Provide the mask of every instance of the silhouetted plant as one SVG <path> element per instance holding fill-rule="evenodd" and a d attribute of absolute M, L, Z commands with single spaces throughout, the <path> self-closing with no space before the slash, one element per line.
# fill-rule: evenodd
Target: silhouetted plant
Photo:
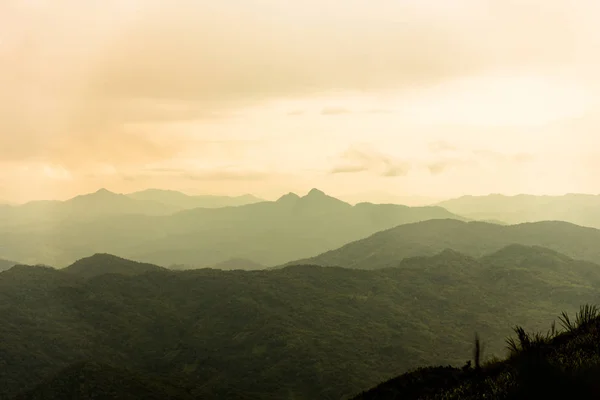
<path fill-rule="evenodd" d="M 579 328 L 587 326 L 600 316 L 600 311 L 596 305 L 591 305 L 587 304 L 582 306 L 581 305 L 579 312 L 577 313 L 574 321 L 571 320 L 566 312 L 562 312 L 559 318 L 560 322 L 564 329 L 568 332 L 573 332 Z"/>
<path fill-rule="evenodd" d="M 515 326 L 514 330 L 517 335 L 517 338 L 510 337 L 506 339 L 507 348 L 512 356 L 523 351 L 527 351 L 541 346 L 548 343 L 556 334 L 556 331 L 553 324 L 549 333 L 543 334 L 538 332 L 531 334 L 526 332 L 522 326 Z"/>
<path fill-rule="evenodd" d="M 481 367 L 480 362 L 482 349 L 481 348 L 481 344 L 480 339 L 477 333 L 475 335 L 475 344 L 474 355 L 475 369 L 479 371 Z"/>

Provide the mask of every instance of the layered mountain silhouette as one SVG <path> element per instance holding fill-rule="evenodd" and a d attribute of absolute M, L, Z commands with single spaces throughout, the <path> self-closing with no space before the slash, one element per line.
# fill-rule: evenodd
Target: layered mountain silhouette
<path fill-rule="evenodd" d="M 326 252 L 314 257 L 289 262 L 285 265 L 310 264 L 325 266 L 342 266 L 350 268 L 373 269 L 396 266 L 402 259 L 409 257 L 431 255 L 448 248 L 476 257 L 498 250 L 510 244 L 537 245 L 561 252 L 573 258 L 600 263 L 600 230 L 578 226 L 567 222 L 547 221 L 506 226 L 481 222 L 469 222 L 448 219 L 444 220 L 432 220 L 402 225 L 376 233 L 369 237 L 345 245 L 335 250 Z"/>
<path fill-rule="evenodd" d="M 4 254 L 8 257 L 32 264 L 43 263 L 58 266 L 66 266 L 78 259 L 97 253 L 117 254 L 127 258 L 164 266 L 176 264 L 197 267 L 206 267 L 234 258 L 245 258 L 266 266 L 278 265 L 289 260 L 315 255 L 391 227 L 401 224 L 438 218 L 464 219 L 439 207 L 410 207 L 398 205 L 379 205 L 363 203 L 352 206 L 315 189 L 304 196 L 288 194 L 275 201 L 262 202 L 234 207 L 189 209 L 169 215 L 156 216 L 137 214 L 104 215 L 100 217 L 83 219 L 73 218 L 59 224 L 38 224 L 34 221 L 28 226 L 7 228 L 0 224 L 0 242 L 4 247 Z M 125 196 L 125 201 L 138 202 Z M 110 194 L 99 194 L 111 198 Z"/>
<path fill-rule="evenodd" d="M 260 202 L 264 200 L 249 194 L 235 197 L 227 196 L 201 195 L 191 196 L 177 191 L 154 189 L 148 189 L 146 190 L 132 193 L 127 195 L 127 197 L 138 200 L 155 202 L 160 203 L 181 209 L 204 208 L 217 208 L 233 206 L 238 206 Z"/>
<path fill-rule="evenodd" d="M 63 270 L 71 274 L 87 279 L 97 276 L 112 273 L 130 276 L 139 275 L 148 272 L 155 272 L 165 269 L 155 265 L 145 263 L 141 263 L 129 260 L 108 254 L 96 254 L 92 256 L 77 261 Z"/>
<path fill-rule="evenodd" d="M 229 270 L 256 270 L 265 269 L 265 266 L 248 259 L 240 258 L 232 258 L 215 264 L 210 267 L 214 269 Z"/>
<path fill-rule="evenodd" d="M 9 269 L 18 263 L 12 261 L 1 259 L 0 260 L 0 272 Z"/>
<path fill-rule="evenodd" d="M 477 220 L 492 220 L 501 221 L 511 224 L 549 220 L 559 220 L 590 227 L 600 228 L 600 195 L 576 194 L 569 194 L 561 196 L 543 196 L 525 195 L 507 196 L 499 194 L 484 196 L 466 196 L 441 202 L 436 204 L 447 209 L 452 212 Z"/>
<path fill-rule="evenodd" d="M 78 196 L 65 201 L 35 201 L 20 205 L 5 207 L 0 210 L 0 221 L 12 227 L 23 225 L 43 226 L 43 222 L 68 223 L 82 219 L 87 221 L 114 215 L 132 214 L 153 215 L 167 215 L 180 210 L 181 208 L 153 201 L 133 199 L 125 195 L 111 192 L 105 189 L 101 189 L 96 192 Z"/>
<path fill-rule="evenodd" d="M 143 382 L 164 378 L 195 398 L 297 399 L 346 399 L 403 372 L 424 365 L 461 365 L 472 356 L 473 333 L 477 331 L 485 342 L 485 357 L 505 355 L 505 338 L 511 334 L 511 326 L 521 325 L 530 330 L 545 330 L 559 309 L 573 314 L 581 303 L 592 302 L 600 295 L 600 265 L 578 261 L 549 249 L 533 246 L 510 245 L 478 258 L 447 248 L 432 256 L 407 258 L 392 269 L 366 270 L 311 266 L 293 266 L 271 271 L 223 271 L 211 269 L 172 271 L 159 269 L 134 276 L 116 273 L 113 267 L 87 280 L 69 271 L 19 265 L 0 274 L 0 353 L 5 363 L 0 371 L 0 398 L 12 398 L 23 390 L 60 396 L 84 393 L 87 381 L 121 393 L 106 381 L 114 375 L 101 366 L 115 365 L 140 377 Z M 85 359 L 100 365 L 97 378 L 84 371 L 82 381 L 75 380 Z M 102 272 L 87 260 L 79 265 L 96 273 Z M 123 394 L 136 385 L 124 382 Z M 107 258 L 96 255 L 96 262 Z"/>
<path fill-rule="evenodd" d="M 103 188 L 93 193 L 78 196 L 65 201 L 34 201 L 21 205 L 8 205 L 0 206 L 0 221 L 7 227 L 15 228 L 24 225 L 36 228 L 44 227 L 49 230 L 59 224 L 70 224 L 82 221 L 93 221 L 99 218 L 132 214 L 154 216 L 169 215 L 182 210 L 201 207 L 214 208 L 249 204 L 261 201 L 261 199 L 248 195 L 236 197 L 216 196 L 189 196 L 179 192 L 154 189 L 133 193 L 127 195 L 114 193 Z M 50 223 L 50 229 L 43 223 Z"/>

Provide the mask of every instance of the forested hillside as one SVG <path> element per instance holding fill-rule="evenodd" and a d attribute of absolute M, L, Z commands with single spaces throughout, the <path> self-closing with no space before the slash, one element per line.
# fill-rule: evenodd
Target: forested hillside
<path fill-rule="evenodd" d="M 416 256 L 429 256 L 448 248 L 476 257 L 493 252 L 512 244 L 546 247 L 577 259 L 600 263 L 600 230 L 583 227 L 560 221 L 547 221 L 506 226 L 481 222 L 464 222 L 457 220 L 448 219 L 444 220 L 432 220 L 402 225 L 374 234 L 370 237 L 353 242 L 311 258 L 288 262 L 287 265 L 300 264 L 310 264 L 326 266 L 339 266 L 362 269 L 373 269 L 396 266 L 404 258 Z"/>
<path fill-rule="evenodd" d="M 207 269 L 180 272 L 164 270 L 146 271 L 134 276 L 116 273 L 114 266 L 108 265 L 103 275 L 106 256 L 91 257 L 86 266 L 98 276 L 83 279 L 80 274 L 51 268 L 18 266 L 0 274 L 0 338 L 0 357 L 5 364 L 0 371 L 0 398 L 8 398 L 53 376 L 74 363 L 89 362 L 126 369 L 147 379 L 161 378 L 199 398 L 298 399 L 344 399 L 417 366 L 446 364 L 461 365 L 471 357 L 473 335 L 477 331 L 485 343 L 485 356 L 504 354 L 504 340 L 515 323 L 530 329 L 543 329 L 559 308 L 573 313 L 582 302 L 594 302 L 600 299 L 600 266 L 572 259 L 545 248 L 512 246 L 478 259 L 448 249 L 432 257 L 409 258 L 396 267 L 371 271 L 311 266 L 294 266 L 272 271 L 223 271 Z"/>

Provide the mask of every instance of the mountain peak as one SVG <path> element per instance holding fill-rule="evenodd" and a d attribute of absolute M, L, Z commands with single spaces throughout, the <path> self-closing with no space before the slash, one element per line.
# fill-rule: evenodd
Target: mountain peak
<path fill-rule="evenodd" d="M 117 274 L 131 276 L 136 275 L 140 275 L 146 272 L 153 271 L 160 271 L 165 269 L 153 264 L 142 263 L 105 253 L 97 253 L 89 257 L 83 258 L 63 269 L 65 271 L 87 279 L 100 275 L 107 274 Z"/>
<path fill-rule="evenodd" d="M 282 202 L 295 200 L 300 199 L 300 195 L 299 197 L 296 193 L 291 192 L 289 193 L 284 195 L 280 197 L 277 201 L 278 202 Z"/>
<path fill-rule="evenodd" d="M 110 191 L 105 188 L 102 188 L 98 190 L 93 194 L 100 195 L 115 195 L 116 193 Z"/>
<path fill-rule="evenodd" d="M 314 188 L 312 189 L 311 189 L 305 197 L 323 197 L 327 196 L 324 192 L 318 189 Z"/>

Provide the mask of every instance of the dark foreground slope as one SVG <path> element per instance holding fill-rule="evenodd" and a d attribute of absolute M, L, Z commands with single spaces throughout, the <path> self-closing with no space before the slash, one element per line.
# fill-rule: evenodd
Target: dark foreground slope
<path fill-rule="evenodd" d="M 551 330 L 547 333 L 528 333 L 519 327 L 515 328 L 516 337 L 507 339 L 507 343 L 511 353 L 506 360 L 484 363 L 480 369 L 474 368 L 472 363 L 461 368 L 447 367 L 438 367 L 420 368 L 379 385 L 373 389 L 356 396 L 353 400 L 412 400 L 455 399 L 459 400 L 502 399 L 600 399 L 600 319 L 596 307 L 584 306 L 575 320 L 563 324 L 563 331 L 555 333 Z"/>
<path fill-rule="evenodd" d="M 600 230 L 583 227 L 560 221 L 547 221 L 507 226 L 481 222 L 466 222 L 450 219 L 439 219 L 407 224 L 376 233 L 369 237 L 345 245 L 337 249 L 323 253 L 315 257 L 287 263 L 286 265 L 307 264 L 326 266 L 342 266 L 347 268 L 372 269 L 396 266 L 403 258 L 418 256 L 429 256 L 448 248 L 476 257 L 493 252 L 512 244 L 519 244 L 533 246 L 542 246 L 562 253 L 573 258 L 600 263 Z"/>
<path fill-rule="evenodd" d="M 581 302 L 600 302 L 600 266 L 575 260 L 546 249 L 514 245 L 480 260 L 449 250 L 432 257 L 409 258 L 395 268 L 370 271 L 310 266 L 296 266 L 270 271 L 222 271 L 209 269 L 179 272 L 161 270 L 131 277 L 112 273 L 85 279 L 65 271 L 39 267 L 18 266 L 0 274 L 0 398 L 10 399 L 22 390 L 52 377 L 70 365 L 88 360 L 129 370 L 149 378 L 166 380 L 198 398 L 295 399 L 344 399 L 414 367 L 431 364 L 463 364 L 471 355 L 473 332 L 478 331 L 486 344 L 486 355 L 504 353 L 504 337 L 510 334 L 510 324 L 518 323 L 529 329 L 541 329 L 557 310 L 575 311 Z"/>
<path fill-rule="evenodd" d="M 65 400 L 69 399 L 86 400 L 137 400 L 141 399 L 148 400 L 164 400 L 168 399 L 187 400 L 194 399 L 184 389 L 173 386 L 168 383 L 137 374 L 121 368 L 117 368 L 92 362 L 79 362 L 64 369 L 49 379 L 41 383 L 34 388 L 26 391 L 17 396 L 15 400 Z"/>

